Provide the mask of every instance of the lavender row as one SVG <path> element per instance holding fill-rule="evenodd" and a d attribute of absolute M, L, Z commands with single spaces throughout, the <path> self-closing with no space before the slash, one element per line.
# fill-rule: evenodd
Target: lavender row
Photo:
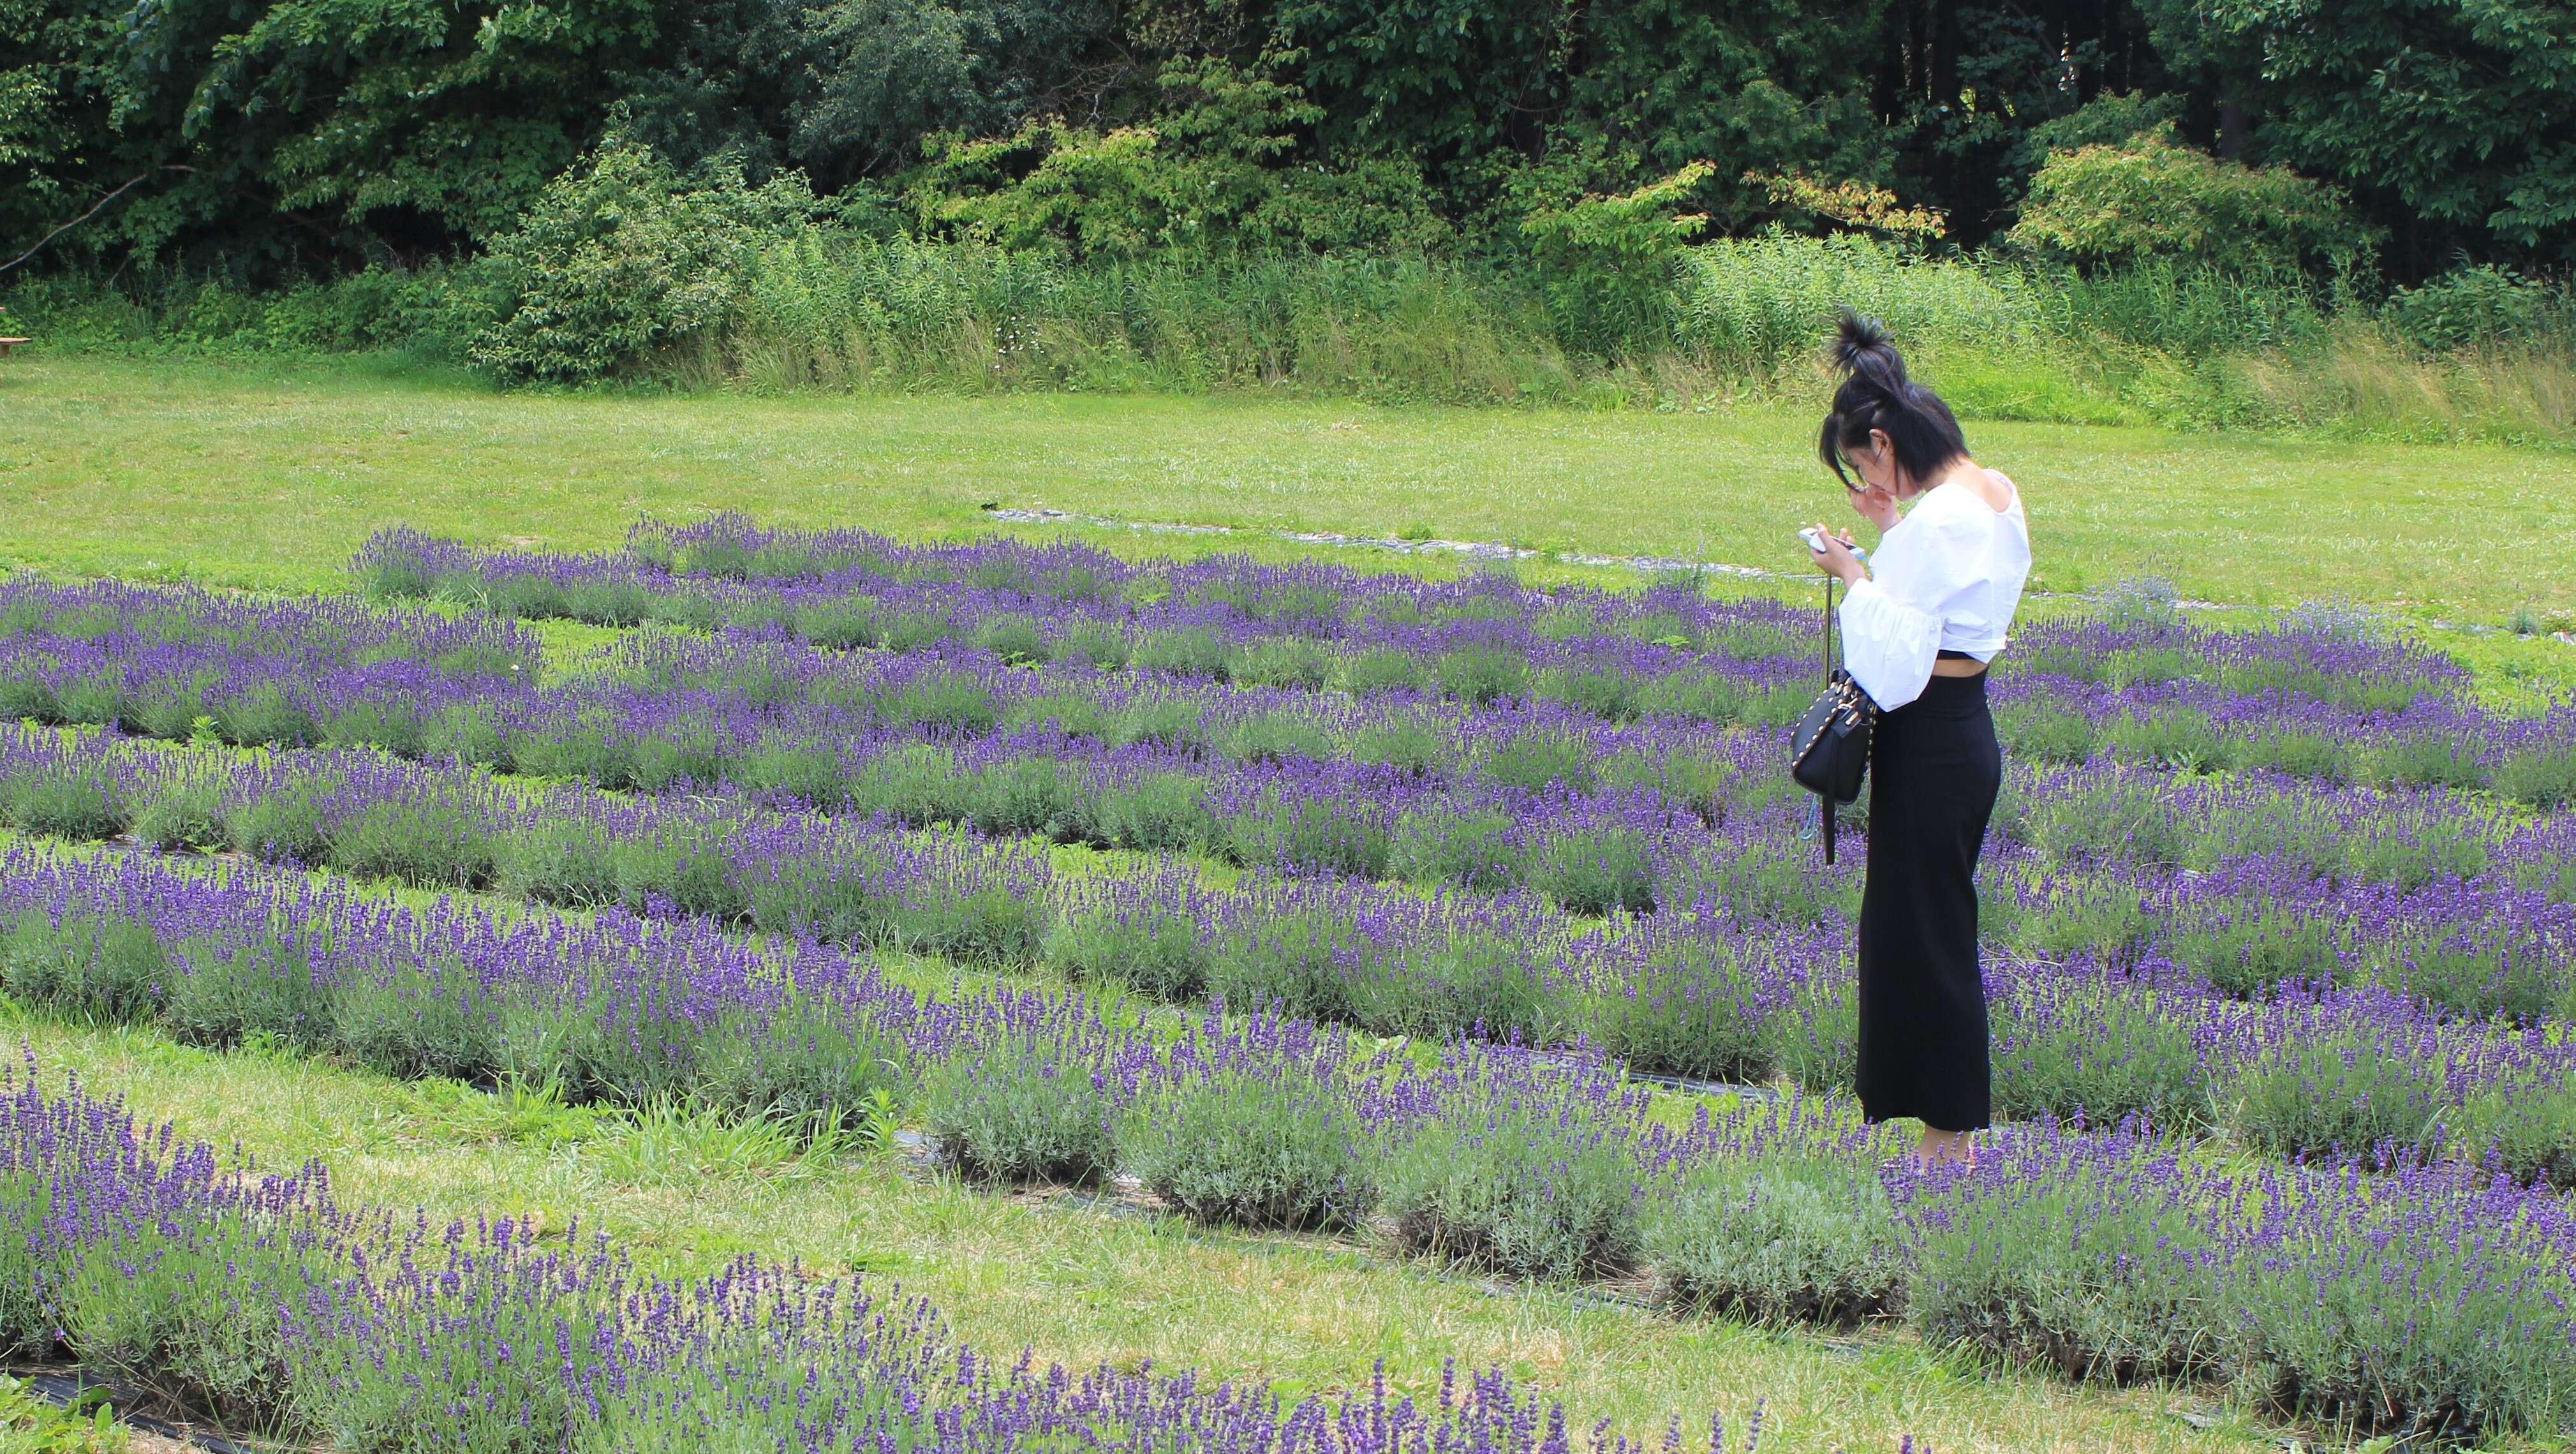
<path fill-rule="evenodd" d="M 1071 544 L 1032 546 L 999 537 L 955 544 L 905 545 L 861 531 L 769 532 L 738 516 L 718 516 L 681 529 L 644 521 L 623 550 L 594 556 L 474 550 L 400 529 L 381 532 L 357 556 L 354 572 L 376 594 L 393 597 L 445 594 L 513 615 L 783 628 L 816 640 L 862 635 L 901 646 L 1001 630 L 1082 651 L 1112 633 L 1133 652 L 1158 639 L 1200 638 L 1227 649 L 1274 641 L 1330 642 L 1343 649 L 1383 648 L 1427 662 L 1460 647 L 1501 646 L 1539 664 L 1615 660 L 1639 678 L 1660 677 L 1695 654 L 1805 664 L 1817 656 L 1815 613 L 1774 601 L 1708 601 L 1695 581 L 1671 582 L 1637 595 L 1576 589 L 1536 591 L 1498 574 L 1445 585 L 1309 562 L 1274 567 L 1239 557 L 1137 562 Z M 2120 684 L 2199 677 L 2238 692 L 2304 695 L 2363 711 L 2393 711 L 2426 696 L 2459 696 L 2467 674 L 2442 655 L 2368 638 L 2341 619 L 2293 620 L 2270 632 L 2203 633 L 2161 616 L 2131 612 L 2076 625 L 2038 624 L 2023 640 L 2040 670 Z"/>
<path fill-rule="evenodd" d="M 1853 1027 L 1844 929 L 1784 927 L 1766 896 L 1805 873 L 1781 860 L 1710 864 L 1715 894 L 1685 910 L 1585 927 L 1520 896 L 1415 895 L 1345 882 L 1252 881 L 1215 892 L 1184 870 L 1148 864 L 1058 880 L 1028 852 L 714 802 L 623 800 L 559 789 L 537 793 L 365 757 L 295 756 L 225 769 L 181 754 L 22 738 L 0 778 L 19 827 L 101 836 L 126 821 L 121 809 L 80 824 L 27 817 L 23 805 L 88 793 L 90 803 L 133 802 L 147 838 L 175 847 L 206 846 L 426 885 L 487 883 L 530 901 L 704 920 L 837 943 L 908 948 L 1001 968 L 1044 963 L 1071 978 L 1183 1003 L 1205 996 L 1398 1034 L 1596 1043 L 1640 1070 L 1847 1088 Z M 2571 1077 L 2565 907 L 2502 888 L 2409 897 L 2378 888 L 2323 893 L 2332 921 L 2372 936 L 2388 986 L 2305 981 L 2276 951 L 2300 926 L 2263 912 L 2278 884 L 2267 865 L 2241 864 L 2228 879 L 2168 880 L 2145 897 L 2133 883 L 2053 879 L 2014 856 L 2018 926 L 1991 970 L 2001 1021 L 1998 1099 L 2008 1115 L 2146 1115 L 2177 1126 L 2219 1125 L 2253 1146 L 2290 1155 L 2416 1155 L 2507 1144 L 2522 1175 L 2555 1175 L 2556 1130 L 2525 1131 L 2526 1112 Z M 2239 956 L 2279 966 L 2260 1003 L 2211 976 Z M 2150 916 L 2181 926 L 2174 947 L 2094 945 Z M 2452 1006 L 2519 1009 L 2508 1019 L 2465 1018 Z"/>
<path fill-rule="evenodd" d="M 1328 711 L 1252 691 L 1219 705 L 1162 687 L 1119 684 L 1109 696 L 1085 695 L 1044 674 L 924 660 L 876 664 L 851 703 L 779 707 L 805 690 L 781 679 L 837 669 L 810 656 L 705 659 L 696 647 L 631 646 L 621 669 L 682 678 L 684 686 L 652 692 L 613 682 L 549 689 L 454 683 L 395 663 L 316 673 L 219 673 L 146 655 L 101 667 L 167 687 L 133 694 L 122 720 L 153 735 L 266 744 L 320 740 L 663 793 L 717 785 L 839 812 L 1121 847 L 1198 852 L 1265 867 L 1486 889 L 1532 886 L 1573 912 L 1653 908 L 1713 838 L 1784 835 L 1800 801 L 1777 768 L 1777 744 L 1764 734 L 1603 724 L 1560 708 L 1489 708 L 1453 715 L 1342 703 Z M 2539 834 L 2475 795 L 2320 788 L 2274 773 L 2208 785 L 2100 765 L 2014 773 L 2002 830 L 2061 862 L 2104 859 L 2205 869 L 2252 851 L 2305 862 L 2314 876 L 2421 884 L 2501 872 L 2576 897 L 2576 871 L 2514 846 Z M 703 685 L 694 673 L 733 671 Z"/>
<path fill-rule="evenodd" d="M 1710 757 L 1763 757 L 1772 727 L 1804 706 L 1806 682 L 1733 666 L 1621 687 L 1616 666 L 1592 662 L 1529 673 L 1519 658 L 1496 650 L 1450 663 L 1481 682 L 1464 706 L 1412 691 L 1349 699 L 1277 687 L 1191 687 L 1176 678 L 1062 665 L 1036 671 L 1008 654 L 846 655 L 747 639 L 631 638 L 585 669 L 580 686 L 539 691 L 531 671 L 476 668 L 479 656 L 432 650 L 453 623 L 424 623 L 422 655 L 333 652 L 344 623 L 330 622 L 313 648 L 292 646 L 312 612 L 292 603 L 275 609 L 269 656 L 208 639 L 28 632 L 0 638 L 0 716 L 51 722 L 113 722 L 150 735 L 254 745 L 330 742 L 577 770 L 609 786 L 730 772 L 755 753 L 810 756 L 816 746 L 909 735 L 973 740 L 1006 730 L 1056 729 L 1087 750 L 1144 743 L 1196 758 L 1352 760 L 1450 779 L 1650 785 L 1679 804 L 1706 798 Z M 2497 722 L 2442 700 L 2375 717 L 2180 684 L 2109 690 L 2029 677 L 1999 689 L 1999 725 L 2016 756 L 2036 762 L 2080 763 L 2097 753 L 2183 769 L 2264 768 L 2335 782 L 2483 787 L 2544 807 L 2576 798 L 2576 714 Z M 94 590 L 57 593 L 63 616 L 85 621 Z M 46 605 L 43 589 L 20 585 L 22 604 Z M 1751 736 L 1714 731 L 1713 725 L 1755 725 Z"/>
<path fill-rule="evenodd" d="M 917 1081 L 922 1118 L 952 1163 L 982 1179 L 1089 1178 L 1125 1166 L 1184 1214 L 1253 1225 L 1378 1226 L 1416 1253 L 1519 1275 L 1560 1276 L 1650 1268 L 1680 1311 L 1715 1309 L 1766 1319 L 1910 1318 L 1930 1337 L 2018 1360 L 2043 1357 L 2076 1378 L 2225 1377 L 2265 1409 L 2378 1431 L 2550 1432 L 2573 1416 L 2568 1275 L 2576 1239 L 2565 1201 L 2519 1190 L 2468 1164 L 2398 1168 L 2387 1176 L 2216 1170 L 2147 1140 L 2046 1127 L 2000 1133 L 1973 1174 L 1914 1178 L 1877 1169 L 1890 1146 L 1829 1105 L 1788 1101 L 1701 1117 L 1678 1134 L 1592 1061 L 1461 1044 L 1426 1071 L 1283 1022 L 1205 1023 L 1166 1046 L 1108 1028 L 1083 1003 L 991 994 L 968 1006 L 918 1001 L 812 945 L 768 965 L 714 935 L 627 919 L 497 921 L 443 904 L 416 914 L 243 872 L 222 884 L 152 865 L 43 864 L 19 858 L 6 882 L 45 876 L 87 911 L 39 921 L 63 975 L 50 995 L 90 1014 L 110 1013 L 117 926 L 157 914 L 187 967 L 164 972 L 176 1003 L 240 1005 L 357 996 L 359 1022 L 453 1022 L 450 1003 L 566 1063 L 604 1055 L 653 1064 L 656 1047 L 724 1048 L 708 1088 L 763 1082 L 792 1090 L 736 1109 L 791 1111 L 834 1051 Z M 647 964 L 663 991 L 623 1000 L 612 982 Z M 308 1021 L 284 1015 L 253 1027 L 290 1041 Z M 34 922 L 23 919 L 10 947 L 14 978 Z M 532 1067 L 604 1091 L 540 1055 Z M 340 1047 L 384 1065 L 375 1039 Z M 181 1031 L 204 1039 L 206 1019 L 179 1017 Z"/>
<path fill-rule="evenodd" d="M 478 1454 L 709 1447 L 998 1454 L 1069 1448 L 1259 1454 L 1397 1454 L 1429 1448 L 1560 1454 L 1575 1447 L 1564 1409 L 1495 1372 L 1460 1382 L 1444 1371 L 1436 1397 L 1419 1405 L 1384 1388 L 1338 1400 L 1182 1373 L 1068 1370 L 986 1358 L 956 1339 L 931 1305 L 902 1291 L 746 1257 L 701 1279 L 649 1278 L 610 1240 L 574 1229 L 560 1250 L 508 1215 L 437 1227 L 421 1216 L 341 1206 L 319 1163 L 282 1176 L 223 1170 L 213 1150 L 74 1088 L 49 1095 L 29 1075 L 0 1081 L 0 1164 L 8 1254 L 0 1259 L 0 1329 L 24 1354 L 70 1357 L 118 1381 L 142 1380 L 205 1416 L 269 1425 L 343 1449 Z M 1645 1454 L 1595 1430 L 1593 1454 Z M 1710 1454 L 1738 1448 L 1712 1419 Z"/>

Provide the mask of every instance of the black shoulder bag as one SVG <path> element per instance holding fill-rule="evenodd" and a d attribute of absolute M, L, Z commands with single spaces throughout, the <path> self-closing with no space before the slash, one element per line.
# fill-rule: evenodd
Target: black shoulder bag
<path fill-rule="evenodd" d="M 1825 632 L 1826 687 L 1806 711 L 1792 738 L 1791 774 L 1796 783 L 1819 795 L 1825 860 L 1828 866 L 1835 861 L 1837 807 L 1856 800 L 1869 762 L 1877 706 L 1835 658 L 1833 594 L 1835 577 L 1826 577 Z"/>

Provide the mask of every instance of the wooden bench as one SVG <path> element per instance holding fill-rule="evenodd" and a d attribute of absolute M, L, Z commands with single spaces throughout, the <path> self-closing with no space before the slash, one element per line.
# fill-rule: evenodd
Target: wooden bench
<path fill-rule="evenodd" d="M 31 343 L 32 339 L 24 337 L 0 337 L 0 357 L 6 357 L 15 346 Z"/>

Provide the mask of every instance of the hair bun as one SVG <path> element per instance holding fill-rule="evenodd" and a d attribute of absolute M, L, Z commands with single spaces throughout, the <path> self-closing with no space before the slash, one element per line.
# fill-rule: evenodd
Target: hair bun
<path fill-rule="evenodd" d="M 1838 372 L 1860 379 L 1894 397 L 1901 398 L 1908 381 L 1905 368 L 1885 326 L 1846 305 L 1839 309 L 1837 333 L 1831 347 L 1831 357 Z"/>

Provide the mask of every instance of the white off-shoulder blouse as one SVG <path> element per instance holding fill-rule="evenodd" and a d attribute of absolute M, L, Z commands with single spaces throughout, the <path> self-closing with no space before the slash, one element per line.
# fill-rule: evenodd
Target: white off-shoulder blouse
<path fill-rule="evenodd" d="M 1905 706 L 1923 694 L 1938 653 L 1947 649 L 1987 662 L 2003 649 L 2032 565 L 2027 524 L 2017 488 L 2008 509 L 1996 512 L 1974 489 L 1948 482 L 1929 490 L 1883 538 L 1870 560 L 1871 576 L 1853 584 L 1839 610 L 1846 668 L 1883 711 Z"/>

